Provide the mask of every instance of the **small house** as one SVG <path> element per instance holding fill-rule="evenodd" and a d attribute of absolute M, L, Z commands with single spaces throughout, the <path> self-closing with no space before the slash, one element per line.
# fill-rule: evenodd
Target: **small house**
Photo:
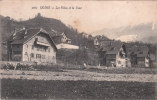
<path fill-rule="evenodd" d="M 100 42 L 98 38 L 95 38 L 94 41 L 94 45 L 96 46 L 100 45 Z"/>
<path fill-rule="evenodd" d="M 75 45 L 72 45 L 71 43 L 71 39 L 68 38 L 64 32 L 58 32 L 54 30 L 51 30 L 51 31 L 53 35 L 54 36 L 51 36 L 55 43 L 57 47 L 57 49 L 79 49 L 79 46 Z"/>
<path fill-rule="evenodd" d="M 109 41 L 111 42 L 110 45 L 111 46 L 107 46 L 102 49 L 103 54 L 104 52 L 103 56 L 104 54 L 103 59 L 101 62 L 107 66 L 110 67 L 127 67 L 127 62 L 128 64 L 127 60 L 128 62 L 127 55 L 125 46 L 126 45 L 119 41 Z"/>
<path fill-rule="evenodd" d="M 53 34 L 53 36 L 51 36 L 55 43 L 56 44 L 64 43 L 71 44 L 71 39 L 68 38 L 64 32 L 58 32 L 54 30 L 51 30 L 51 31 Z"/>
<path fill-rule="evenodd" d="M 110 46 L 110 44 L 113 40 L 108 39 L 107 37 L 101 36 L 97 36 L 95 37 L 94 38 L 94 46 L 99 47 L 103 47 Z"/>
<path fill-rule="evenodd" d="M 130 58 L 132 66 L 148 67 L 150 66 L 150 57 L 149 48 L 146 46 L 133 46 L 129 52 L 128 51 L 128 55 L 130 56 Z"/>

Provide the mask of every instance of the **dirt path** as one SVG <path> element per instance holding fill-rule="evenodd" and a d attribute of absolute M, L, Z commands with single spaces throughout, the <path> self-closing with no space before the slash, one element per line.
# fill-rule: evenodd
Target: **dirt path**
<path fill-rule="evenodd" d="M 155 74 L 113 74 L 101 73 L 85 71 L 75 70 L 66 70 L 63 72 L 59 72 L 43 71 L 28 71 L 12 70 L 0 70 L 0 74 L 1 74 L 0 78 L 2 79 L 3 78 L 22 79 L 35 80 L 67 80 L 75 80 L 73 81 L 82 80 L 99 81 L 125 81 L 142 82 L 157 82 L 157 75 Z"/>

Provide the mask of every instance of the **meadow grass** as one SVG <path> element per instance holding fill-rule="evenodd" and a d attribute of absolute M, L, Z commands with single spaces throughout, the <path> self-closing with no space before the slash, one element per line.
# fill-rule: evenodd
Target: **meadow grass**
<path fill-rule="evenodd" d="M 99 82 L 99 81 L 61 81 L 56 81 L 50 80 L 52 81 L 34 80 L 33 80 L 13 79 L 2 79 L 1 82 L 1 93 L 2 99 L 7 99 L 5 98 L 12 99 L 59 99 L 104 99 L 102 100 L 109 99 L 126 99 L 124 100 L 129 99 L 131 100 L 136 99 L 157 99 L 156 96 L 156 91 L 155 89 L 156 83 L 152 83 L 148 82 L 149 83 L 135 82 L 121 82 L 103 81 Z"/>

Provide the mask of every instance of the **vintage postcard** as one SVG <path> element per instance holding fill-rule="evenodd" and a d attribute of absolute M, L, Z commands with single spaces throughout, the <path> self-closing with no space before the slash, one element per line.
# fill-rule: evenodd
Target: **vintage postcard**
<path fill-rule="evenodd" d="M 128 0 L 124 1 L 120 0 L 84 0 L 35 0 L 0 0 L 0 81 L 1 99 L 50 99 L 55 100 L 74 99 L 82 100 L 86 99 L 103 100 L 147 100 L 157 100 L 157 91 L 156 87 L 157 81 L 157 0 L 146 1 L 148 0 Z"/>

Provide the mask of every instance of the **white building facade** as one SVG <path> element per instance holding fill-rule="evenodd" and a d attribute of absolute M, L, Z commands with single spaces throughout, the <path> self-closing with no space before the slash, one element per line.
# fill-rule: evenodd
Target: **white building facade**
<path fill-rule="evenodd" d="M 31 32 L 30 30 L 25 32 L 29 32 L 24 34 L 27 36 L 25 37 L 24 38 L 22 42 L 17 42 L 22 40 L 16 40 L 15 38 L 11 44 L 11 49 L 12 47 L 11 52 L 12 52 L 11 55 L 11 59 L 15 61 L 26 61 L 42 63 L 56 63 L 56 53 L 57 49 L 53 41 L 49 35 L 50 34 L 45 31 L 46 30 L 41 29 L 38 31 L 36 31 L 36 33 L 28 33 Z M 30 35 L 32 36 L 29 36 Z"/>

